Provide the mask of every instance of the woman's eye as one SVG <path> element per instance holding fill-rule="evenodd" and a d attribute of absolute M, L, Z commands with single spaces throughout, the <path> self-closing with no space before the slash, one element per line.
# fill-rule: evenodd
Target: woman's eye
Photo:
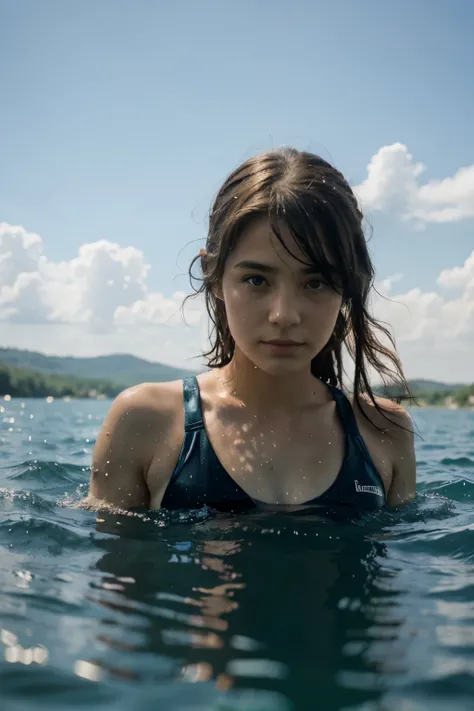
<path fill-rule="evenodd" d="M 309 288 L 310 290 L 314 290 L 318 291 L 322 289 L 325 285 L 325 283 L 320 279 L 313 279 L 306 284 L 306 288 Z"/>
<path fill-rule="evenodd" d="M 245 282 L 252 286 L 257 287 L 263 286 L 265 282 L 265 279 L 261 276 L 255 275 L 251 275 L 244 278 L 244 282 Z"/>

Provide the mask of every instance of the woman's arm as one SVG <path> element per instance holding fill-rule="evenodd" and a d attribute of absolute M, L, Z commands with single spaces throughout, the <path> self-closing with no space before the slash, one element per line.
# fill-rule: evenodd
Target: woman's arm
<path fill-rule="evenodd" d="M 98 435 L 92 457 L 90 489 L 86 505 L 90 508 L 98 508 L 109 505 L 127 509 L 134 507 L 149 506 L 149 493 L 145 478 L 152 456 L 150 449 L 150 422 L 156 415 L 150 405 L 146 384 L 123 391 L 114 401 L 108 412 Z"/>
<path fill-rule="evenodd" d="M 396 507 L 405 505 L 414 499 L 416 495 L 416 464 L 413 429 L 413 424 L 410 415 L 401 407 L 397 405 L 396 413 L 390 413 L 391 415 L 395 414 L 397 423 L 406 429 L 404 430 L 399 428 L 393 427 L 394 444 L 393 459 L 393 472 L 391 485 L 388 493 L 387 502 L 389 506 Z"/>

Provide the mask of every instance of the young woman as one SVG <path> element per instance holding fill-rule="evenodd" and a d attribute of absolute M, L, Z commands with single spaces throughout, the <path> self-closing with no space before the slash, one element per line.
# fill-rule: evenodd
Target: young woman
<path fill-rule="evenodd" d="M 93 456 L 89 504 L 99 507 L 197 508 L 205 504 L 225 511 L 267 504 L 275 507 L 304 505 L 346 506 L 364 510 L 403 505 L 415 497 L 416 482 L 412 421 L 404 409 L 390 401 L 375 397 L 368 382 L 368 365 L 381 376 L 393 375 L 406 387 L 406 382 L 389 333 L 368 313 L 367 304 L 374 276 L 355 196 L 341 173 L 316 155 L 287 148 L 255 156 L 232 173 L 219 191 L 211 212 L 206 249 L 195 258 L 202 268 L 202 283 L 197 292 L 203 294 L 214 329 L 207 357 L 210 369 L 196 378 L 164 383 L 147 383 L 125 390 L 113 403 L 98 436 Z M 342 349 L 344 345 L 352 356 L 355 368 L 351 396 L 342 391 Z M 382 345 L 377 330 L 387 337 L 394 350 Z"/>

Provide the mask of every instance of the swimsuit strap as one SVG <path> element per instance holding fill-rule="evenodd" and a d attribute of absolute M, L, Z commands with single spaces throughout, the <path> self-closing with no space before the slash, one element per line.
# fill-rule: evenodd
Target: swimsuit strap
<path fill-rule="evenodd" d="M 200 394 L 197 379 L 194 375 L 183 379 L 184 416 L 185 426 L 185 432 L 191 432 L 200 429 L 204 427 Z"/>
<path fill-rule="evenodd" d="M 328 384 L 333 396 L 349 440 L 353 440 L 365 459 L 371 463 L 375 467 L 373 460 L 365 441 L 360 432 L 352 405 L 348 398 L 342 390 L 334 386 Z"/>
<path fill-rule="evenodd" d="M 327 384 L 333 396 L 345 429 L 348 436 L 355 437 L 361 437 L 355 416 L 353 408 L 348 398 L 342 390 L 332 385 Z"/>
<path fill-rule="evenodd" d="M 199 389 L 196 377 L 192 376 L 183 379 L 184 420 L 185 425 L 184 430 L 184 438 L 177 464 L 169 482 L 168 487 L 177 480 L 182 470 L 192 455 L 198 436 L 198 431 L 204 427 Z"/>

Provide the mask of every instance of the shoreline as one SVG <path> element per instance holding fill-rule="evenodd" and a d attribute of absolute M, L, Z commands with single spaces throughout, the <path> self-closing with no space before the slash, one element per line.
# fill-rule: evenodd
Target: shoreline
<path fill-rule="evenodd" d="M 12 396 L 8 394 L 4 395 L 0 395 L 0 413 L 2 409 L 1 403 L 20 400 L 45 400 L 48 404 L 57 401 L 67 402 L 88 400 L 89 401 L 97 401 L 114 400 L 116 396 L 112 396 L 100 393 L 86 395 L 74 396 L 67 395 L 63 396 L 41 395 L 16 395 Z M 440 404 L 429 404 L 420 399 L 419 404 L 411 404 L 404 406 L 408 409 L 418 410 L 427 409 L 450 410 L 459 410 L 474 411 L 474 403 L 470 403 L 465 405 L 460 405 L 452 401 Z"/>

